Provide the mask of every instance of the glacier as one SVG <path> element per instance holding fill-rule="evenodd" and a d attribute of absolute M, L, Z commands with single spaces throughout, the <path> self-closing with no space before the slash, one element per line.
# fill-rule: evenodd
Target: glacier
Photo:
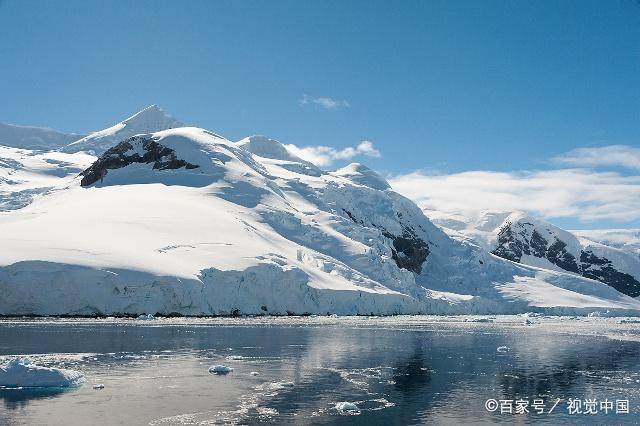
<path fill-rule="evenodd" d="M 330 172 L 291 154 L 282 143 L 259 134 L 234 142 L 210 130 L 184 126 L 153 106 L 106 130 L 99 131 L 55 151 L 36 154 L 13 147 L 0 147 L 0 159 L 13 159 L 0 164 L 0 200 L 11 207 L 0 210 L 0 315 L 184 315 L 188 316 L 322 314 L 360 315 L 427 314 L 510 314 L 530 312 L 575 315 L 638 315 L 640 302 L 602 282 L 558 268 L 526 264 L 501 257 L 473 239 L 435 225 L 415 203 L 392 190 L 382 175 L 357 162 Z M 20 191 L 31 189 L 36 193 L 21 198 Z"/>

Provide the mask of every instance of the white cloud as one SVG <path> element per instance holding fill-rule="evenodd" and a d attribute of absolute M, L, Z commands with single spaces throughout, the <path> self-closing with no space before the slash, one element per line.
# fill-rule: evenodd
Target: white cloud
<path fill-rule="evenodd" d="M 390 183 L 394 189 L 417 202 L 421 207 L 454 213 L 472 214 L 481 210 L 522 210 L 546 218 L 574 217 L 583 222 L 602 220 L 614 220 L 626 222 L 640 219 L 640 176 L 626 176 L 613 172 L 603 172 L 585 169 L 561 169 L 548 171 L 528 171 L 507 173 L 491 171 L 473 171 L 450 174 L 432 174 L 418 172 L 392 177 Z"/>
<path fill-rule="evenodd" d="M 304 94 L 300 101 L 300 105 L 305 106 L 303 105 L 314 104 L 323 108 L 327 110 L 336 110 L 340 108 L 345 108 L 350 106 L 349 102 L 345 100 L 341 100 L 333 99 L 329 97 L 320 97 L 314 98 Z"/>
<path fill-rule="evenodd" d="M 380 152 L 376 149 L 371 141 L 361 141 L 356 147 L 348 147 L 340 150 L 327 146 L 313 146 L 299 147 L 293 144 L 285 145 L 287 149 L 295 155 L 303 159 L 313 163 L 320 167 L 325 167 L 330 165 L 337 160 L 347 160 L 357 156 L 380 157 Z"/>
<path fill-rule="evenodd" d="M 640 169 L 640 148 L 636 148 L 624 145 L 609 145 L 611 146 L 583 148 L 576 149 L 553 159 L 554 161 L 575 166 L 582 167 L 613 166 L 619 166 L 631 169 Z"/>

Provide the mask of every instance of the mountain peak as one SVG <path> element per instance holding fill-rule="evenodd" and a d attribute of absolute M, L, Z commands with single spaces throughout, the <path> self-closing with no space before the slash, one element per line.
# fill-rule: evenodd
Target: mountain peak
<path fill-rule="evenodd" d="M 173 128 L 185 127 L 186 125 L 170 116 L 166 112 L 156 105 L 152 104 L 117 124 L 103 130 L 95 132 L 64 147 L 61 151 L 68 152 L 72 152 L 86 151 L 99 155 L 120 142 L 133 136 L 139 134 L 145 134 Z"/>
<path fill-rule="evenodd" d="M 152 104 L 141 110 L 136 113 L 123 121 L 123 123 L 127 123 L 134 122 L 141 119 L 158 118 L 163 118 L 174 119 L 156 104 Z"/>
<path fill-rule="evenodd" d="M 280 142 L 262 135 L 253 135 L 236 142 L 236 145 L 253 154 L 264 158 L 302 163 L 308 164 L 308 162 L 294 155 Z"/>
<path fill-rule="evenodd" d="M 380 190 L 390 189 L 390 186 L 386 179 L 379 174 L 368 167 L 360 163 L 352 163 L 340 169 L 339 169 L 334 172 L 336 175 L 350 179 L 352 182 Z"/>

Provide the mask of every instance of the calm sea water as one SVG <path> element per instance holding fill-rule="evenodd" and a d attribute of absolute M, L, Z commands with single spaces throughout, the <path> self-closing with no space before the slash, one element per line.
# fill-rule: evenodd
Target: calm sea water
<path fill-rule="evenodd" d="M 518 423 L 635 424 L 640 420 L 640 324 L 622 322 L 618 319 L 533 318 L 534 324 L 525 325 L 523 317 L 498 317 L 290 318 L 114 320 L 0 320 L 0 357 L 5 361 L 15 355 L 28 355 L 35 363 L 83 371 L 88 381 L 81 387 L 64 391 L 0 390 L 0 425 L 106 425 L 261 424 L 451 424 Z M 528 401 L 529 414 L 502 414 L 485 409 L 487 399 Z M 568 399 L 596 399 L 598 414 L 568 414 Z M 629 414 L 603 413 L 600 403 L 606 399 L 616 405 L 616 400 L 629 401 Z M 210 374 L 209 366 L 222 363 L 234 369 L 227 375 Z M 354 402 L 360 411 L 350 413 L 336 408 L 337 402 Z M 543 399 L 545 412 L 537 415 L 531 406 L 535 399 Z M 104 384 L 104 390 L 92 389 L 98 383 Z M 546 412 L 559 400 L 552 414 Z"/>

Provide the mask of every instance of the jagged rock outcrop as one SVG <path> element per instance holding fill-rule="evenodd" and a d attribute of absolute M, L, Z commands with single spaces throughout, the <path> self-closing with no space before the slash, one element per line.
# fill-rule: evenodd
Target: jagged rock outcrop
<path fill-rule="evenodd" d="M 408 270 L 417 274 L 422 273 L 422 266 L 429 254 L 429 249 L 428 244 L 416 236 L 410 229 L 406 229 L 402 236 L 387 235 L 391 239 L 393 245 L 392 252 L 392 256 L 398 267 Z"/>
<path fill-rule="evenodd" d="M 418 274 L 422 273 L 422 265 L 426 260 L 430 252 L 427 242 L 418 237 L 413 229 L 409 227 L 402 227 L 402 235 L 395 235 L 380 226 L 374 226 L 382 231 L 382 235 L 391 241 L 391 248 L 392 258 L 398 267 Z M 355 223 L 366 227 L 364 220 L 358 218 L 351 212 L 343 208 L 342 211 Z"/>
<path fill-rule="evenodd" d="M 617 290 L 632 297 L 636 297 L 640 296 L 640 282 L 629 274 L 618 271 L 614 268 L 612 263 L 609 259 L 597 256 L 590 251 L 582 251 L 580 256 L 581 268 L 581 274 L 586 277 L 600 281 L 608 284 Z"/>
<path fill-rule="evenodd" d="M 498 232 L 496 246 L 491 252 L 498 256 L 512 261 L 522 263 L 524 255 L 546 260 L 561 269 L 603 282 L 623 293 L 633 297 L 640 296 L 640 282 L 632 275 L 617 269 L 613 262 L 605 256 L 597 254 L 587 248 L 583 248 L 575 237 L 568 233 L 555 228 L 541 226 L 537 221 L 522 219 L 518 220 L 507 220 Z"/>
<path fill-rule="evenodd" d="M 110 169 L 115 169 L 122 168 L 135 163 L 140 163 L 153 164 L 153 169 L 161 170 L 182 168 L 191 169 L 198 168 L 199 166 L 177 158 L 175 151 L 158 143 L 151 138 L 143 136 L 134 136 L 108 150 L 90 167 L 82 172 L 81 186 L 86 187 L 102 180 L 106 175 Z"/>

